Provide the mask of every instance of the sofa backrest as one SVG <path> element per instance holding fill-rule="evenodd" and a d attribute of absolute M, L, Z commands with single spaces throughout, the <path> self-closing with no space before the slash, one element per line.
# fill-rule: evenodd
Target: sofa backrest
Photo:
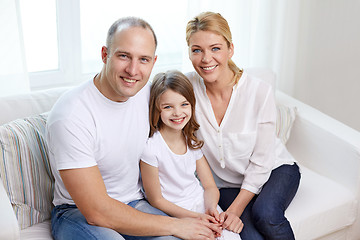
<path fill-rule="evenodd" d="M 71 87 L 61 87 L 57 88 L 39 91 L 35 91 L 30 93 L 13 95 L 8 96 L 4 97 L 0 97 L 0 112 L 1 110 L 0 119 L 0 125 L 2 125 L 16 119 L 31 116 L 40 114 L 51 110 L 53 105 L 60 96 Z"/>

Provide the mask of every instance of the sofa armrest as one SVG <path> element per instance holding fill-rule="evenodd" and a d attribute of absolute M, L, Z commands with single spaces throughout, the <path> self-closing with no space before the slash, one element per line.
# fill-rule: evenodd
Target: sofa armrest
<path fill-rule="evenodd" d="M 0 235 L 0 239 L 20 239 L 20 232 L 17 220 L 10 202 L 1 180 L 0 181 L 0 230 L 1 228 Z"/>
<path fill-rule="evenodd" d="M 288 106 L 297 106 L 297 114 L 287 146 L 288 149 L 295 158 L 298 161 L 303 165 L 324 176 L 328 177 L 345 186 L 357 196 L 360 189 L 360 133 L 325 114 L 281 92 L 279 90 L 276 94 L 277 101 Z"/>

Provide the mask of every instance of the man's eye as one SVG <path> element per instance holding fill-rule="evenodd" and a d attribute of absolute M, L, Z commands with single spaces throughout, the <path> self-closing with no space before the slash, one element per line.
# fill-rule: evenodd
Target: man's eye
<path fill-rule="evenodd" d="M 150 62 L 149 61 L 149 59 L 145 58 L 141 58 L 141 62 L 146 63 Z"/>

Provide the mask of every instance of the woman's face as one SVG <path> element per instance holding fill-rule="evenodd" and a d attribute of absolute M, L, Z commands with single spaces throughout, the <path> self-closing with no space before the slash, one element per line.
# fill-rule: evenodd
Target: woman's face
<path fill-rule="evenodd" d="M 233 55 L 233 45 L 228 47 L 227 43 L 223 36 L 222 36 L 210 31 L 199 31 L 192 34 L 189 40 L 189 57 L 191 61 L 194 68 L 203 79 L 207 82 L 214 82 L 222 78 L 220 76 L 227 76 L 229 71 L 231 71 L 228 65 L 228 61 Z"/>

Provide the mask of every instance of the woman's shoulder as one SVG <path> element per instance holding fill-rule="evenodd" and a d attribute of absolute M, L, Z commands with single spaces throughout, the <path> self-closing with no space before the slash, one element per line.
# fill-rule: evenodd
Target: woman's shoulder
<path fill-rule="evenodd" d="M 273 79 L 272 75 L 266 74 L 261 73 L 263 72 L 258 72 L 254 71 L 244 70 L 243 76 L 245 80 L 249 82 L 249 84 L 253 84 L 259 86 L 263 88 L 269 89 L 273 89 L 275 84 L 275 79 Z"/>

